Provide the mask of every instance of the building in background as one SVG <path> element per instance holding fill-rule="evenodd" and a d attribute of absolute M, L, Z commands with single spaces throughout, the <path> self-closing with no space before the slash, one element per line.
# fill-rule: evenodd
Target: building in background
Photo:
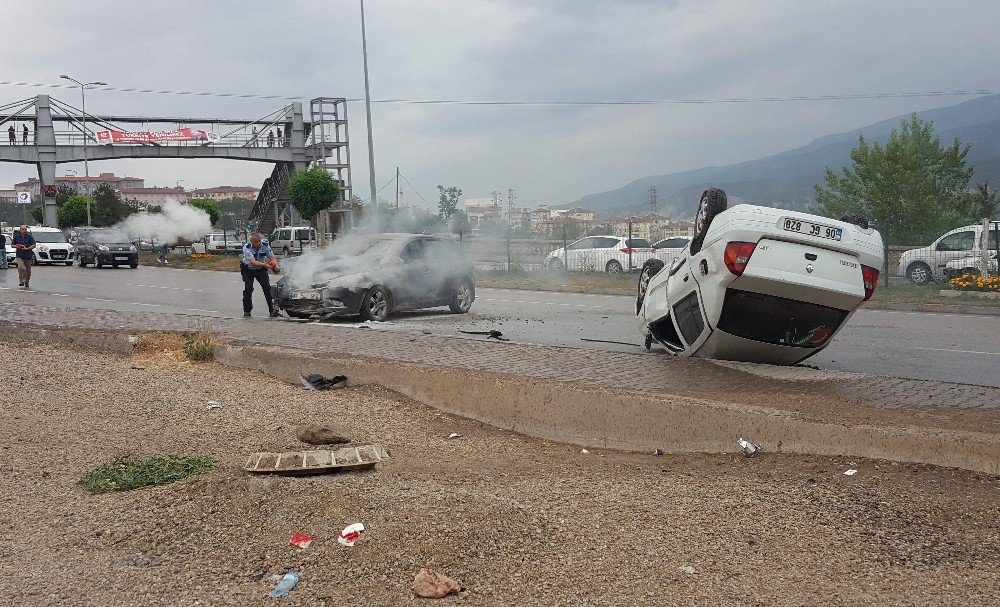
<path fill-rule="evenodd" d="M 465 199 L 464 202 L 468 220 L 473 229 L 477 229 L 485 223 L 500 222 L 504 213 L 500 205 L 495 205 L 492 199 L 488 198 L 479 198 L 477 199 Z"/>
<path fill-rule="evenodd" d="M 117 176 L 112 173 L 103 173 L 89 178 L 80 175 L 70 176 L 56 176 L 56 186 L 63 186 L 82 194 L 87 193 L 89 184 L 89 191 L 93 192 L 101 185 L 107 184 L 118 190 L 123 187 L 134 188 L 144 188 L 144 179 L 136 177 Z M 16 191 L 30 191 L 33 197 L 41 194 L 40 188 L 41 182 L 36 178 L 29 178 L 27 181 L 13 185 Z"/>
<path fill-rule="evenodd" d="M 629 236 L 631 227 L 631 237 L 647 239 L 652 243 L 666 237 L 666 232 L 671 222 L 669 218 L 656 214 L 650 214 L 641 216 L 633 216 L 626 218 L 613 218 L 609 220 L 613 234 L 622 237 Z"/>
<path fill-rule="evenodd" d="M 121 197 L 128 200 L 135 200 L 143 207 L 160 207 L 170 200 L 174 200 L 182 202 L 187 202 L 190 198 L 189 193 L 185 191 L 183 187 L 159 187 L 139 188 L 123 187 L 121 188 L 116 188 Z"/>
<path fill-rule="evenodd" d="M 206 188 L 195 189 L 188 192 L 188 199 L 209 199 L 217 201 L 228 200 L 234 198 L 241 198 L 255 201 L 261 189 L 250 186 L 231 186 L 227 185 Z"/>

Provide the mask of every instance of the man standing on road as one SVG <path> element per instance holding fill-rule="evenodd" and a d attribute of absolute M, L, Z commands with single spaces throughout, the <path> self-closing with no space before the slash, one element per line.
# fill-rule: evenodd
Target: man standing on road
<path fill-rule="evenodd" d="M 278 313 L 273 306 L 271 288 L 268 275 L 269 270 L 275 274 L 279 273 L 279 266 L 274 254 L 269 245 L 262 242 L 262 236 L 255 232 L 250 235 L 249 241 L 243 246 L 243 257 L 240 267 L 241 275 L 244 282 L 243 301 L 244 317 L 251 317 L 253 288 L 254 280 L 259 283 L 263 292 L 271 317 L 279 317 Z"/>
<path fill-rule="evenodd" d="M 37 246 L 35 240 L 28 230 L 26 225 L 21 225 L 19 231 L 13 235 L 12 242 L 16 251 L 16 261 L 18 269 L 19 279 L 19 286 L 28 289 L 31 277 L 32 263 L 34 259 L 33 249 Z"/>
<path fill-rule="evenodd" d="M 6 235 L 2 232 L 0 232 L 0 269 L 8 269 L 7 255 L 6 250 Z"/>

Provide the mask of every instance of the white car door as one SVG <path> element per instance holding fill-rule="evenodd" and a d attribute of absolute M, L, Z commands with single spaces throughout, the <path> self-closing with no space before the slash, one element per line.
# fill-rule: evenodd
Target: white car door
<path fill-rule="evenodd" d="M 932 275 L 936 278 L 941 278 L 948 263 L 962 258 L 976 255 L 978 251 L 979 232 L 972 229 L 960 229 L 939 239 L 934 245 L 932 255 Z"/>
<path fill-rule="evenodd" d="M 588 255 L 592 254 L 595 241 L 595 237 L 587 237 L 568 245 L 566 249 L 566 269 L 570 271 L 583 271 Z"/>

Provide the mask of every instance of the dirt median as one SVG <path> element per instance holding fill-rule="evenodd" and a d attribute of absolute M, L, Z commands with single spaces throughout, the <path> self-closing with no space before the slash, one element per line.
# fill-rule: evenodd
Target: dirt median
<path fill-rule="evenodd" d="M 462 604 L 732 605 L 985 605 L 1000 598 L 1000 548 L 998 478 L 957 470 L 856 459 L 766 454 L 750 460 L 734 454 L 660 457 L 580 448 L 523 437 L 439 412 L 377 387 L 311 393 L 261 375 L 212 364 L 188 364 L 176 356 L 147 355 L 136 370 L 128 358 L 23 343 L 16 349 L 0 345 L 0 356 L 9 361 L 4 393 L 13 395 L 0 436 L 2 451 L 0 549 L 5 575 L 0 577 L 0 604 L 103 605 L 270 605 L 271 575 L 300 570 L 303 581 L 287 600 L 292 604 L 313 605 L 339 603 L 418 604 L 409 587 L 420 567 L 433 568 L 463 583 Z M 249 451 L 300 448 L 293 429 L 303 423 L 326 423 L 348 429 L 353 439 L 382 443 L 394 457 L 373 471 L 302 478 L 249 477 L 240 469 Z M 221 460 L 217 470 L 204 477 L 158 488 L 93 496 L 75 484 L 87 469 L 124 453 L 209 455 Z M 354 549 L 338 546 L 336 533 L 356 521 L 369 529 Z M 87 360 L 57 375 L 37 372 L 54 358 Z M 287 543 L 296 530 L 313 535 L 315 542 L 302 552 Z M 217 410 L 203 408 L 212 398 L 223 403 Z"/>

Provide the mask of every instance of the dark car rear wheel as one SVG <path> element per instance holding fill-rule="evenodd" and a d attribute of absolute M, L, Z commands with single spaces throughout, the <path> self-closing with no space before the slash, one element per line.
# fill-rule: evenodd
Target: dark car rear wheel
<path fill-rule="evenodd" d="M 725 191 L 719 188 L 710 188 L 704 191 L 700 200 L 694 228 L 694 236 L 689 248 L 691 256 L 697 254 L 701 249 L 711 223 L 718 214 L 726 210 L 728 203 Z"/>
<path fill-rule="evenodd" d="M 467 279 L 463 279 L 455 289 L 452 299 L 449 305 L 450 310 L 454 313 L 460 314 L 467 313 L 470 309 L 474 299 L 474 286 L 471 280 Z"/>
<path fill-rule="evenodd" d="M 388 316 L 390 308 L 390 299 L 388 291 L 384 287 L 376 285 L 369 289 L 363 298 L 360 313 L 363 320 L 382 321 Z"/>

